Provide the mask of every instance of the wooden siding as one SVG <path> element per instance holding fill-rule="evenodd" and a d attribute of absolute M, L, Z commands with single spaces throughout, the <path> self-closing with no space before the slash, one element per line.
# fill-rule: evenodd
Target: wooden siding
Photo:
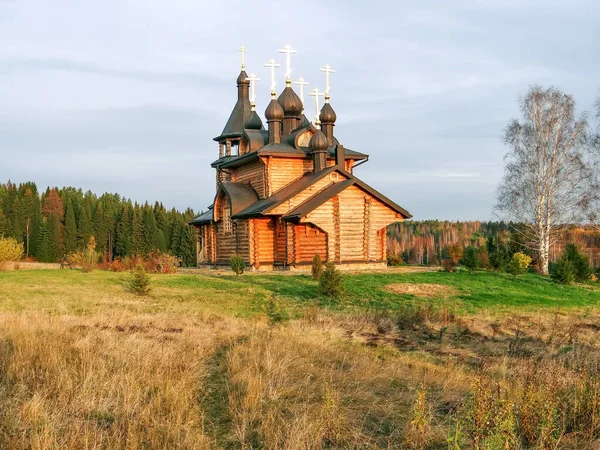
<path fill-rule="evenodd" d="M 286 158 L 271 158 L 266 158 L 267 170 L 267 187 L 268 197 L 282 188 L 301 177 L 307 172 L 311 172 L 313 170 L 312 159 Z"/>
<path fill-rule="evenodd" d="M 355 186 L 351 186 L 342 192 L 314 210 L 301 220 L 302 223 L 312 223 L 328 234 L 328 260 L 336 262 L 379 261 L 385 260 L 385 233 L 387 225 L 402 219 L 398 214 L 380 201 Z"/>
<path fill-rule="evenodd" d="M 254 231 L 253 236 L 254 244 L 254 266 L 258 268 L 262 264 L 272 264 L 275 260 L 275 247 L 276 243 L 275 224 L 275 219 L 255 219 L 253 225 Z"/>
<path fill-rule="evenodd" d="M 340 182 L 346 180 L 344 176 L 336 172 L 325 177 L 279 206 L 270 211 L 269 214 L 284 214 L 296 207 L 310 197 L 314 195 L 334 182 Z M 335 178 L 331 176 L 335 174 Z"/>
<path fill-rule="evenodd" d="M 265 198 L 266 194 L 265 164 L 261 161 L 257 161 L 238 168 L 232 173 L 233 175 L 232 180 L 236 182 L 250 183 L 260 198 Z"/>
<path fill-rule="evenodd" d="M 249 225 L 248 220 L 235 220 L 232 232 L 225 232 L 221 224 L 217 224 L 216 229 L 216 262 L 220 264 L 228 264 L 231 257 L 236 254 L 240 255 L 248 265 L 251 263 L 250 256 L 250 244 Z"/>
<path fill-rule="evenodd" d="M 322 230 L 315 226 L 309 225 L 299 224 L 294 226 L 294 240 L 295 246 L 294 261 L 296 264 L 311 263 L 315 254 L 320 254 L 319 255 L 323 261 L 327 261 L 327 234 Z"/>

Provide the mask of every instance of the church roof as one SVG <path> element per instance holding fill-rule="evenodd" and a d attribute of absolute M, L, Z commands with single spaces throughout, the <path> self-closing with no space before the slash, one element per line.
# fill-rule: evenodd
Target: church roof
<path fill-rule="evenodd" d="M 259 200 L 259 196 L 250 184 L 238 182 L 231 182 L 223 181 L 220 187 L 224 192 L 230 201 L 232 216 L 238 213 Z"/>
<path fill-rule="evenodd" d="M 268 198 L 259 200 L 231 217 L 237 219 L 257 217 L 268 214 L 270 210 L 277 207 L 306 189 L 331 173 L 337 171 L 346 177 L 345 181 L 333 182 L 287 213 L 283 217 L 287 220 L 298 220 L 347 188 L 354 185 L 380 201 L 407 219 L 412 217 L 409 212 L 353 175 L 336 166 L 332 166 L 316 173 L 308 173 L 283 188 Z"/>
<path fill-rule="evenodd" d="M 188 223 L 190 225 L 197 225 L 206 224 L 212 222 L 213 218 L 213 206 L 211 205 L 208 210 Z"/>
<path fill-rule="evenodd" d="M 257 217 L 266 214 L 270 210 L 278 206 L 291 198 L 321 179 L 325 176 L 335 171 L 336 167 L 333 166 L 316 173 L 309 172 L 281 189 L 268 198 L 262 199 L 238 213 L 234 218 L 244 218 Z"/>

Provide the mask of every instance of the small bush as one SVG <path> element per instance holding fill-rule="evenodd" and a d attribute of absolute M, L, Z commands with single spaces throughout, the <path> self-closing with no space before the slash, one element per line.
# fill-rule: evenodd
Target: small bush
<path fill-rule="evenodd" d="M 237 255 L 232 255 L 230 259 L 230 267 L 233 272 L 238 276 L 244 273 L 246 266 L 246 265 L 242 257 L 236 254 Z"/>
<path fill-rule="evenodd" d="M 550 274 L 551 277 L 555 282 L 563 284 L 572 284 L 575 280 L 575 272 L 573 264 L 564 254 L 558 260 L 552 267 Z"/>
<path fill-rule="evenodd" d="M 319 280 L 319 291 L 321 294 L 330 298 L 340 298 L 343 294 L 343 276 L 339 270 L 335 266 L 332 262 L 328 262 L 325 266 L 325 268 Z"/>
<path fill-rule="evenodd" d="M 391 253 L 387 255 L 387 265 L 390 266 L 399 266 L 404 264 L 404 260 L 400 254 L 391 254 Z"/>
<path fill-rule="evenodd" d="M 149 253 L 143 261 L 148 273 L 169 274 L 176 273 L 179 266 L 179 260 L 176 256 L 156 250 Z"/>
<path fill-rule="evenodd" d="M 470 271 L 474 271 L 480 268 L 479 251 L 478 249 L 472 246 L 469 246 L 464 249 L 462 258 L 460 259 L 460 263 L 464 266 Z"/>
<path fill-rule="evenodd" d="M 0 237 L 0 270 L 4 264 L 10 261 L 14 261 L 19 260 L 22 256 L 24 251 L 23 244 L 18 243 L 15 238 L 6 238 Z"/>
<path fill-rule="evenodd" d="M 461 258 L 462 258 L 463 254 L 463 247 L 457 244 L 449 244 L 446 249 L 447 252 L 449 256 L 455 264 L 456 266 Z"/>
<path fill-rule="evenodd" d="M 129 286 L 130 291 L 135 294 L 141 296 L 145 296 L 149 294 L 151 289 L 150 286 L 150 279 L 145 268 L 142 264 L 138 264 L 135 268 L 131 273 L 131 277 L 130 281 Z"/>
<path fill-rule="evenodd" d="M 571 243 L 566 246 L 564 253 L 565 257 L 573 264 L 573 268 L 576 281 L 580 282 L 584 282 L 588 281 L 592 274 L 593 270 L 590 265 L 588 260 L 585 256 L 581 254 L 576 244 Z"/>
<path fill-rule="evenodd" d="M 278 307 L 275 295 L 274 294 L 269 297 L 266 307 L 266 312 L 270 325 L 272 326 L 284 320 L 284 316 L 280 311 Z"/>
<path fill-rule="evenodd" d="M 75 252 L 68 255 L 68 261 L 72 264 L 81 268 L 83 272 L 88 273 L 94 270 L 96 267 L 100 256 L 99 252 L 96 252 L 96 244 L 94 236 L 90 236 L 86 249 Z"/>
<path fill-rule="evenodd" d="M 442 262 L 442 266 L 444 271 L 447 272 L 454 272 L 456 268 L 456 264 L 452 259 L 448 258 L 449 259 L 443 259 Z"/>
<path fill-rule="evenodd" d="M 311 273 L 314 280 L 319 280 L 320 277 L 323 271 L 323 266 L 321 258 L 319 254 L 315 254 L 312 260 L 312 262 Z"/>
<path fill-rule="evenodd" d="M 526 273 L 532 262 L 532 258 L 529 256 L 521 252 L 516 252 L 513 256 L 508 266 L 508 272 L 512 274 L 515 278 L 516 277 L 525 273 Z"/>

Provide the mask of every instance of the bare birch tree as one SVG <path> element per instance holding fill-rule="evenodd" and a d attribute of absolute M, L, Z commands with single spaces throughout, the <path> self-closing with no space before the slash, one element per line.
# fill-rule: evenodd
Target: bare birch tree
<path fill-rule="evenodd" d="M 526 244 L 537 253 L 538 269 L 543 274 L 548 274 L 549 252 L 551 244 L 559 238 L 565 224 L 578 223 L 585 219 L 593 195 L 592 174 L 587 143 L 587 122 L 585 116 L 575 117 L 575 103 L 572 97 L 552 87 L 547 90 L 534 85 L 520 102 L 522 120 L 511 120 L 505 132 L 504 141 L 511 148 L 506 157 L 505 175 L 498 191 L 497 213 L 523 225 L 518 232 L 523 233 Z"/>

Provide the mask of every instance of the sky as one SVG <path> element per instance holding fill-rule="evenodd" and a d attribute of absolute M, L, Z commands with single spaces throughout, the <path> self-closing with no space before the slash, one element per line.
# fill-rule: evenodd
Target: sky
<path fill-rule="evenodd" d="M 354 174 L 410 211 L 416 220 L 491 220 L 496 191 L 503 174 L 503 159 L 508 149 L 502 142 L 503 131 L 510 119 L 519 117 L 518 100 L 532 84 L 558 87 L 575 98 L 579 112 L 590 111 L 600 92 L 600 2 L 593 0 L 522 0 L 356 1 L 340 0 L 295 2 L 172 0 L 0 0 L 0 182 L 35 181 L 39 187 L 68 185 L 99 193 L 112 191 L 137 202 L 160 200 L 166 207 L 205 209 L 214 198 L 214 173 L 209 164 L 218 157 L 218 144 L 211 139 L 219 135 L 237 99 L 235 81 L 240 71 L 240 45 L 245 45 L 247 72 L 257 73 L 257 109 L 263 117 L 269 98 L 269 70 L 264 65 L 271 57 L 283 65 L 285 57 L 276 51 L 289 43 L 299 52 L 291 58 L 292 79 L 302 76 L 310 82 L 308 89 L 325 87 L 325 76 L 318 69 L 329 63 L 336 71 L 331 76 L 331 103 L 338 115 L 334 133 L 344 146 L 370 155 L 369 162 L 357 168 Z M 276 72 L 277 90 L 284 88 L 284 67 Z M 306 99 L 306 109 L 312 117 L 313 105 Z"/>

